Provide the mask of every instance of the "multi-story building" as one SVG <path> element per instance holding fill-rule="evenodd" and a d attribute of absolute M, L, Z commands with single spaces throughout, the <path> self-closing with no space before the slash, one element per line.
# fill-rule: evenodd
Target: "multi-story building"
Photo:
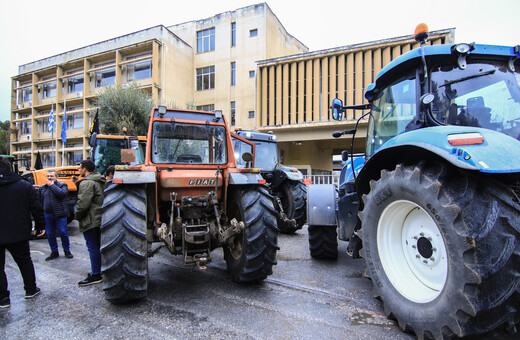
<path fill-rule="evenodd" d="M 232 127 L 274 132 L 280 139 L 280 158 L 284 164 L 293 166 L 310 175 L 330 174 L 333 169 L 333 156 L 350 147 L 350 138 L 331 138 L 332 131 L 353 127 L 362 112 L 348 111 L 346 121 L 336 122 L 331 119 L 328 107 L 334 97 L 342 98 L 345 104 L 364 104 L 364 88 L 374 81 L 378 72 L 383 66 L 403 53 L 418 46 L 412 35 L 310 52 L 307 47 L 287 32 L 267 4 L 263 3 L 219 14 L 213 17 L 167 27 L 157 26 L 20 66 L 18 75 L 13 77 L 12 94 L 12 117 L 11 154 L 31 160 L 30 165 L 34 166 L 36 152 L 40 151 L 45 166 L 74 164 L 87 156 L 88 144 L 87 135 L 95 110 L 96 99 L 105 86 L 135 83 L 151 94 L 157 103 L 180 107 L 192 104 L 203 110 L 222 110 Z M 454 28 L 430 32 L 430 44 L 450 43 L 454 41 Z M 367 120 L 362 120 L 355 141 L 355 152 L 361 152 L 365 143 Z M 52 140 L 48 130 L 48 120 L 52 109 L 56 117 L 57 129 Z M 62 144 L 60 135 L 65 110 L 66 114 L 67 142 Z"/>
<path fill-rule="evenodd" d="M 239 125 L 244 128 L 255 128 L 255 111 L 256 61 L 271 58 L 307 52 L 308 48 L 296 39 L 289 35 L 268 6 L 264 3 L 219 14 L 213 17 L 168 27 L 158 26 L 105 41 L 20 66 L 18 74 L 12 78 L 11 153 L 19 158 L 26 158 L 31 167 L 35 165 L 36 155 L 40 151 L 44 167 L 76 164 L 87 156 L 88 145 L 87 134 L 95 112 L 97 98 L 105 86 L 136 83 L 143 89 L 151 94 L 155 102 L 180 107 L 194 103 L 198 109 L 209 110 L 222 109 L 230 125 Z M 56 123 L 56 131 L 50 134 L 47 127 L 52 110 Z M 66 143 L 62 142 L 61 136 L 63 120 L 66 115 Z"/>

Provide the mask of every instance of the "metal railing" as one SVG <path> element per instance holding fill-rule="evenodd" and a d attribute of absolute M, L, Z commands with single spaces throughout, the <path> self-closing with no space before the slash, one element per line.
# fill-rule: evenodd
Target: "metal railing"
<path fill-rule="evenodd" d="M 311 184 L 333 184 L 338 185 L 339 180 L 339 176 L 331 175 L 304 175 L 304 179 L 306 183 Z"/>

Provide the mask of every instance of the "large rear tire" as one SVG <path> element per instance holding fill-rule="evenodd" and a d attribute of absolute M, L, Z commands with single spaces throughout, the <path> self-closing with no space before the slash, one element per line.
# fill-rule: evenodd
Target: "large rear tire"
<path fill-rule="evenodd" d="M 514 323 L 518 312 L 517 291 L 520 291 L 520 239 L 519 204 L 514 202 L 512 190 L 489 181 L 485 182 L 460 173 L 444 165 L 428 166 L 422 164 L 415 166 L 397 165 L 394 171 L 382 170 L 380 180 L 370 182 L 370 192 L 363 197 L 364 208 L 360 215 L 362 222 L 363 256 L 366 261 L 368 273 L 374 284 L 375 294 L 383 300 L 386 315 L 397 319 L 401 330 L 413 331 L 419 339 L 428 338 L 440 339 L 487 333 L 501 325 Z"/>
<path fill-rule="evenodd" d="M 146 194 L 144 185 L 129 185 L 112 184 L 105 191 L 101 229 L 101 253 L 103 280 L 102 286 L 107 300 L 116 303 L 122 303 L 146 297 L 148 280 L 146 226 Z"/>
<path fill-rule="evenodd" d="M 306 186 L 303 182 L 299 181 L 285 180 L 281 185 L 282 196 L 280 197 L 284 211 L 287 217 L 296 221 L 296 226 L 287 223 L 279 222 L 278 226 L 281 232 L 285 234 L 293 234 L 299 229 L 301 229 L 306 222 L 306 206 L 307 190 Z"/>
<path fill-rule="evenodd" d="M 272 274 L 272 266 L 277 264 L 276 257 L 276 252 L 279 248 L 277 244 L 277 239 L 278 229 L 276 223 L 276 218 L 277 214 L 273 205 L 273 199 L 266 188 L 261 186 L 246 186 L 235 189 L 233 200 L 229 208 L 230 216 L 244 222 L 245 228 L 241 233 L 235 236 L 231 246 L 224 246 L 224 255 L 229 273 L 235 282 L 246 283 L 258 282 L 264 280 L 267 276 Z"/>

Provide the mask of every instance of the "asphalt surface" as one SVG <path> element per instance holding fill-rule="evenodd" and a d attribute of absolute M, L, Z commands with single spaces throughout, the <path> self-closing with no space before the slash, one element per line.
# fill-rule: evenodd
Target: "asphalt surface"
<path fill-rule="evenodd" d="M 50 252 L 47 240 L 31 241 L 31 252 L 36 271 L 38 285 L 43 293 L 31 300 L 25 300 L 22 280 L 15 262 L 7 255 L 6 268 L 11 294 L 11 308 L 0 310 L 0 339 L 255 339 L 414 339 L 415 337 L 401 332 L 394 321 L 388 320 L 383 314 L 382 303 L 373 298 L 371 281 L 363 276 L 365 267 L 363 259 L 353 259 L 346 255 L 346 243 L 340 242 L 338 261 L 313 261 L 309 254 L 306 227 L 293 235 L 279 235 L 278 265 L 273 268 L 274 273 L 262 283 L 253 285 L 238 285 L 229 279 L 221 249 L 212 253 L 213 261 L 205 271 L 183 265 L 181 256 L 172 256 L 164 247 L 149 262 L 149 286 L 147 299 L 130 304 L 114 305 L 106 301 L 100 284 L 82 287 L 76 284 L 86 276 L 90 268 L 88 254 L 83 237 L 79 232 L 76 223 L 72 222 L 69 228 L 73 259 L 65 259 L 60 247 L 60 258 L 50 261 L 44 261 Z"/>

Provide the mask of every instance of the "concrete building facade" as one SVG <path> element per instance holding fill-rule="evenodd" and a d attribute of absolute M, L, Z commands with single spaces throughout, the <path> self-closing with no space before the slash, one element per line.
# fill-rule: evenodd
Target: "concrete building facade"
<path fill-rule="evenodd" d="M 222 110 L 230 124 L 252 129 L 256 127 L 255 112 L 256 61 L 281 56 L 307 52 L 307 47 L 287 33 L 267 4 L 263 3 L 219 14 L 210 18 L 167 27 L 161 25 L 98 43 L 20 66 L 18 74 L 12 78 L 11 121 L 11 154 L 27 160 L 27 165 L 34 168 L 37 152 L 41 154 L 44 167 L 76 164 L 88 155 L 88 144 L 87 135 L 95 113 L 97 98 L 105 86 L 137 83 L 140 88 L 150 93 L 156 103 L 183 108 L 193 104 L 200 110 Z M 48 126 L 52 110 L 56 123 L 56 128 L 51 137 Z M 62 124 L 66 111 L 66 144 L 61 139 Z"/>

